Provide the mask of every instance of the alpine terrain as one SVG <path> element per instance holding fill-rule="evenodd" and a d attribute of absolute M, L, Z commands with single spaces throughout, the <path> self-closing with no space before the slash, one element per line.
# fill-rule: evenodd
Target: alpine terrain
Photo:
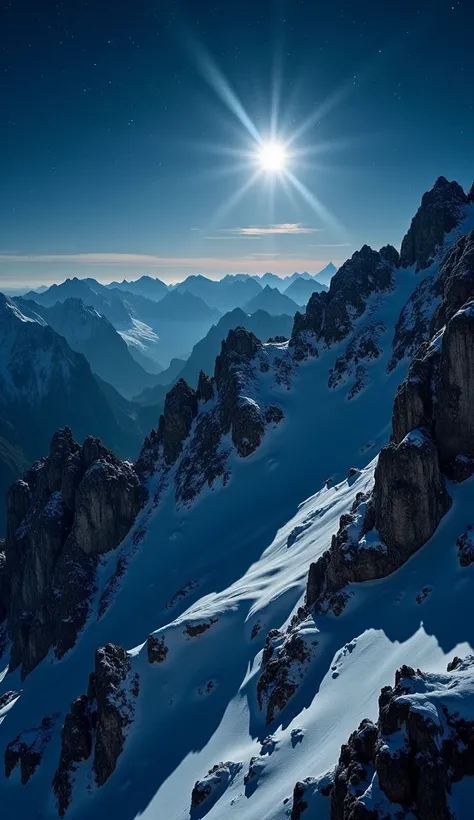
<path fill-rule="evenodd" d="M 179 373 L 135 462 L 123 461 L 82 423 L 81 436 L 62 424 L 41 456 L 8 490 L 6 538 L 0 554 L 2 677 L 0 696 L 0 736 L 5 768 L 0 777 L 0 803 L 4 817 L 135 820 L 470 820 L 474 801 L 474 512 L 474 193 L 441 176 L 424 196 L 399 249 L 360 247 L 294 317 L 290 334 L 267 341 L 239 323 L 227 329 L 210 372 L 189 370 L 190 385 Z M 75 377 L 79 353 L 59 358 L 62 337 L 35 321 L 30 331 L 43 339 L 35 368 L 24 373 L 20 356 L 7 359 L 18 323 L 30 321 L 13 302 L 4 299 L 1 366 L 12 403 L 20 389 L 38 403 L 54 375 L 62 392 Z M 270 309 L 267 299 L 290 298 L 249 278 L 216 288 L 192 277 L 153 303 L 159 309 L 174 294 L 189 294 L 220 311 L 227 310 L 228 288 L 242 285 L 243 305 Z M 48 291 L 34 300 L 54 305 Z"/>

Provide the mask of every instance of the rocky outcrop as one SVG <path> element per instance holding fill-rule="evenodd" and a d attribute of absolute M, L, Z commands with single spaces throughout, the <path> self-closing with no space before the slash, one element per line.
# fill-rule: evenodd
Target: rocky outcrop
<path fill-rule="evenodd" d="M 446 326 L 443 338 L 438 389 L 436 394 L 437 400 L 435 423 L 435 433 L 442 464 L 447 465 L 459 454 L 474 457 L 474 419 L 472 411 L 474 395 L 474 301 L 471 301 L 453 316 Z"/>
<path fill-rule="evenodd" d="M 261 406 L 255 396 L 258 392 L 257 373 L 270 371 L 269 357 L 262 344 L 253 333 L 240 326 L 229 332 L 216 359 L 214 377 L 211 378 L 201 371 L 196 392 L 182 380 L 175 385 L 166 399 L 164 413 L 160 418 L 158 429 L 147 438 L 135 468 L 144 478 L 156 471 L 159 475 L 159 488 L 156 493 L 156 499 L 169 479 L 170 468 L 176 464 L 174 479 L 176 501 L 180 504 L 190 505 L 206 485 L 212 489 L 219 478 L 225 486 L 230 476 L 227 461 L 233 447 L 241 457 L 248 457 L 260 446 L 267 425 L 275 426 L 284 416 L 278 405 Z M 288 385 L 288 364 L 283 355 L 274 360 L 275 383 Z"/>
<path fill-rule="evenodd" d="M 163 415 L 160 419 L 159 430 L 162 436 L 164 457 L 167 464 L 173 464 L 181 453 L 183 443 L 189 434 L 193 420 L 197 414 L 197 393 L 188 385 L 184 379 L 180 379 L 166 395 Z"/>
<path fill-rule="evenodd" d="M 301 334 L 309 331 L 324 346 L 328 347 L 342 340 L 352 331 L 354 321 L 364 313 L 369 297 L 373 294 L 392 290 L 394 286 L 394 272 L 399 262 L 397 250 L 391 246 L 386 246 L 377 252 L 366 245 L 356 252 L 337 272 L 332 278 L 328 292 L 314 293 L 311 297 L 306 308 L 305 314 L 296 313 L 290 345 L 297 346 Z"/>
<path fill-rule="evenodd" d="M 406 560 L 432 536 L 442 518 L 451 506 L 451 500 L 446 490 L 440 471 L 437 448 L 427 428 L 419 428 L 409 432 L 398 445 L 393 442 L 382 450 L 376 467 L 374 496 L 375 508 L 375 525 L 383 542 L 386 546 L 389 563 L 400 566 Z"/>
<path fill-rule="evenodd" d="M 431 325 L 431 334 L 435 333 L 443 327 L 465 303 L 474 297 L 474 229 L 470 233 L 460 236 L 447 253 L 440 265 L 439 274 L 436 281 L 436 295 L 442 299 L 437 307 Z"/>
<path fill-rule="evenodd" d="M 470 717 L 471 682 L 473 675 L 473 657 L 461 661 L 458 657 L 446 675 L 425 674 L 405 666 L 396 672 L 394 687 L 384 687 L 379 698 L 379 716 L 376 725 L 365 719 L 342 748 L 330 789 L 330 820 L 381 819 L 396 814 L 402 818 L 415 817 L 419 820 L 451 820 L 449 797 L 452 784 L 474 773 L 474 724 Z"/>
<path fill-rule="evenodd" d="M 353 335 L 343 354 L 337 358 L 329 376 L 328 387 L 335 388 L 345 383 L 350 379 L 355 377 L 355 381 L 348 394 L 349 399 L 355 397 L 367 383 L 368 375 L 367 365 L 381 355 L 380 337 L 386 329 L 382 321 L 378 320 L 369 323 Z"/>
<path fill-rule="evenodd" d="M 54 715 L 44 718 L 39 727 L 26 730 L 9 743 L 5 751 L 5 775 L 8 779 L 12 772 L 19 763 L 20 766 L 21 778 L 21 782 L 24 786 L 34 774 L 41 762 L 46 747 L 51 739 L 55 721 L 58 716 Z"/>
<path fill-rule="evenodd" d="M 224 793 L 242 767 L 240 763 L 229 762 L 217 763 L 211 768 L 205 777 L 195 783 L 191 796 L 191 810 L 196 809 L 205 803 L 209 805 L 209 809 Z"/>
<path fill-rule="evenodd" d="M 442 175 L 436 181 L 432 189 L 423 195 L 421 204 L 401 245 L 400 260 L 403 267 L 415 265 L 417 270 L 427 268 L 432 262 L 437 251 L 443 243 L 445 235 L 458 225 L 464 215 L 468 199 L 461 186 L 456 181 L 450 182 Z"/>
<path fill-rule="evenodd" d="M 199 375 L 197 392 L 199 400 L 205 403 L 213 399 L 214 395 L 214 390 L 213 383 L 211 377 L 206 374 L 201 370 Z"/>
<path fill-rule="evenodd" d="M 398 388 L 394 401 L 392 417 L 392 440 L 398 445 L 410 431 L 421 427 L 432 428 L 434 413 L 434 395 L 438 379 L 442 337 L 440 336 L 431 343 L 424 343 L 418 350 L 410 365 L 407 376 Z"/>
<path fill-rule="evenodd" d="M 432 536 L 442 518 L 452 505 L 440 471 L 436 447 L 427 429 L 421 428 L 410 432 L 398 445 L 394 442 L 381 450 L 375 474 L 375 486 L 372 494 L 358 493 L 350 512 L 341 516 L 338 532 L 333 536 L 330 549 L 309 567 L 306 594 L 306 606 L 320 612 L 331 611 L 338 616 L 343 610 L 350 595 L 345 588 L 349 583 L 357 583 L 384 577 L 396 570 Z"/>
<path fill-rule="evenodd" d="M 68 427 L 53 436 L 48 457 L 34 465 L 11 489 L 8 496 L 8 530 L 5 548 L 5 565 L 2 583 L 8 587 L 8 627 L 12 639 L 11 668 L 22 665 L 22 674 L 26 675 L 43 659 L 52 646 L 59 658 L 73 645 L 87 617 L 90 595 L 93 589 L 97 556 L 115 548 L 123 539 L 145 501 L 146 494 L 131 464 L 121 461 L 102 445 L 98 439 L 87 437 L 82 447 L 75 442 Z"/>
<path fill-rule="evenodd" d="M 90 675 L 88 692 L 73 701 L 62 730 L 60 760 L 54 777 L 53 788 L 59 815 L 63 817 L 71 802 L 74 784 L 74 775 L 79 763 L 93 756 L 92 768 L 97 785 L 102 786 L 114 771 L 124 746 L 127 730 L 133 720 L 135 700 L 139 691 L 138 673 L 133 673 L 129 657 L 123 647 L 111 643 L 96 650 L 94 672 Z"/>
<path fill-rule="evenodd" d="M 393 371 L 400 361 L 406 357 L 410 359 L 417 351 L 419 347 L 430 339 L 430 328 L 434 311 L 437 303 L 436 298 L 436 279 L 428 274 L 416 287 L 401 312 L 396 324 L 392 344 L 392 355 L 387 368 L 387 373 Z"/>
<path fill-rule="evenodd" d="M 265 718 L 267 726 L 285 708 L 288 702 L 298 689 L 309 668 L 315 649 L 318 644 L 314 629 L 297 629 L 292 626 L 286 634 L 276 629 L 271 630 L 267 635 L 262 657 L 260 674 L 257 685 L 257 698 L 260 710 L 265 710 Z"/>
<path fill-rule="evenodd" d="M 242 327 L 238 327 L 234 330 L 230 331 L 227 338 L 222 344 L 221 352 L 216 360 L 215 371 L 215 378 L 219 393 L 220 403 L 219 408 L 220 420 L 223 433 L 231 432 L 232 442 L 241 456 L 248 456 L 259 446 L 264 430 L 264 418 L 260 408 L 256 402 L 248 398 L 249 386 L 256 377 L 251 363 L 262 350 L 262 345 L 255 335 Z"/>
<path fill-rule="evenodd" d="M 158 663 L 162 663 L 166 660 L 169 650 L 168 646 L 166 644 L 164 636 L 157 636 L 150 634 L 147 640 L 147 655 L 149 664 Z"/>

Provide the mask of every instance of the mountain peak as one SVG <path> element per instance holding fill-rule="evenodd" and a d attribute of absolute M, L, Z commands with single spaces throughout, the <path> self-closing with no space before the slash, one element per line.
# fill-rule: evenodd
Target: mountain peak
<path fill-rule="evenodd" d="M 465 213 L 465 208 L 469 200 L 462 187 L 455 181 L 448 181 L 444 176 L 440 176 L 431 189 L 423 194 L 420 207 L 413 218 L 409 229 L 402 242 L 400 255 L 402 266 L 407 267 L 415 264 L 418 270 L 428 267 L 433 260 L 445 237 L 462 219 Z"/>

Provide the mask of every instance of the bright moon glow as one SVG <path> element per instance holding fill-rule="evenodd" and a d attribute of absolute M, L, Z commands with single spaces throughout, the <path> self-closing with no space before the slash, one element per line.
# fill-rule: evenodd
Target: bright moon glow
<path fill-rule="evenodd" d="M 272 142 L 262 144 L 259 154 L 259 159 L 262 169 L 268 172 L 274 172 L 283 171 L 285 164 L 286 156 L 284 148 L 279 143 Z"/>

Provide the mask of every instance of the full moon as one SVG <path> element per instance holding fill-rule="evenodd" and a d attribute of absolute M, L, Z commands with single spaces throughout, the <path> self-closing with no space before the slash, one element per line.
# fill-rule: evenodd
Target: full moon
<path fill-rule="evenodd" d="M 260 164 L 262 169 L 268 172 L 276 172 L 281 171 L 284 169 L 286 157 L 285 151 L 282 145 L 274 142 L 270 142 L 266 143 L 263 143 L 260 148 L 259 157 Z"/>

